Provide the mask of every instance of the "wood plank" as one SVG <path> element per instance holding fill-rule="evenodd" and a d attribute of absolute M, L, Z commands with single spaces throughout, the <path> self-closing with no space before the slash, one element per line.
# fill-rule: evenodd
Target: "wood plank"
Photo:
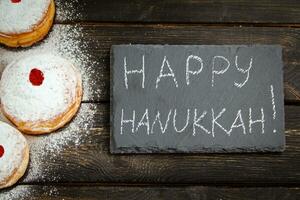
<path fill-rule="evenodd" d="M 238 1 L 232 0 L 226 0 L 216 1 L 208 0 L 204 1 L 198 0 L 170 0 L 156 1 L 146 0 L 142 1 L 136 0 L 118 0 L 110 1 L 104 0 L 100 1 L 90 0 L 77 0 L 70 2 L 61 0 L 57 0 L 57 7 L 58 11 L 57 22 L 91 21 L 104 22 L 169 22 L 192 23 L 272 23 L 300 23 L 300 3 L 296 0 L 288 0 L 283 2 L 279 0 L 270 1 L 268 0 L 255 0 L 251 1 L 243 0 Z M 70 18 L 70 12 L 77 13 Z M 60 12 L 68 8 L 68 13 Z"/>
<path fill-rule="evenodd" d="M 257 187 L 249 188 L 227 187 L 188 186 L 112 186 L 74 186 L 70 187 L 62 186 L 49 186 L 27 185 L 20 185 L 16 187 L 8 190 L 1 191 L 0 198 L 4 200 L 30 200 L 41 199 L 48 200 L 65 199 L 69 200 L 76 199 L 85 199 L 94 200 L 98 199 L 109 200 L 129 199 L 134 200 L 146 199 L 149 200 L 172 199 L 177 200 L 181 199 L 190 200 L 194 200 L 204 199 L 208 200 L 212 199 L 233 200 L 241 200 L 239 199 L 248 200 L 252 199 L 261 200 L 295 200 L 300 198 L 300 188 L 296 187 Z"/>
<path fill-rule="evenodd" d="M 91 62 L 97 70 L 90 78 L 95 81 L 97 91 L 101 91 L 99 95 L 93 94 L 86 100 L 93 101 L 109 101 L 109 55 L 110 47 L 114 44 L 201 44 L 250 44 L 280 44 L 283 48 L 285 99 L 287 101 L 300 101 L 300 56 L 300 29 L 295 29 L 263 27 L 224 27 L 210 26 L 188 25 L 133 25 L 111 24 L 100 24 L 96 25 L 81 25 L 83 35 L 83 39 L 86 43 L 87 50 L 90 55 Z"/>
<path fill-rule="evenodd" d="M 173 154 L 171 157 L 170 154 L 138 155 L 113 155 L 109 153 L 109 108 L 108 104 L 83 104 L 81 110 L 75 120 L 71 123 L 80 126 L 76 136 L 72 135 L 67 141 L 61 141 L 64 145 L 62 150 L 56 152 L 56 146 L 59 146 L 59 142 L 50 141 L 48 145 L 44 143 L 31 152 L 32 157 L 29 169 L 22 183 L 61 182 L 99 182 L 130 183 L 156 183 L 203 184 L 252 184 L 264 186 L 266 184 L 274 185 L 293 184 L 299 184 L 300 178 L 300 144 L 300 106 L 286 106 L 286 132 L 287 146 L 286 151 L 282 153 L 222 154 Z M 78 122 L 78 118 L 83 118 L 90 122 L 88 130 Z M 54 135 L 60 141 L 60 134 L 68 133 L 69 126 Z M 44 137 L 39 137 L 35 142 L 31 142 L 31 146 L 39 142 Z M 40 153 L 46 151 L 44 154 L 36 155 Z M 73 131 L 77 129 L 70 129 Z"/>

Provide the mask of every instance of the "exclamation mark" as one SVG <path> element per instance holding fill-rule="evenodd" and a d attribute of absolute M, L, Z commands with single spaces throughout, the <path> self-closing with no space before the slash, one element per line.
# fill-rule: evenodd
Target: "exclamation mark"
<path fill-rule="evenodd" d="M 276 118 L 276 108 L 275 103 L 274 90 L 273 85 L 270 85 L 270 87 L 272 102 L 273 116 L 273 120 L 277 119 Z M 276 129 L 275 130 L 274 128 L 273 133 L 276 133 Z"/>

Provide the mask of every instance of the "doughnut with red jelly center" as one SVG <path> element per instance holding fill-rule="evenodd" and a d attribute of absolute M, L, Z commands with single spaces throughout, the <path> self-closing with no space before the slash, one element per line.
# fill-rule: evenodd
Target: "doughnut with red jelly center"
<path fill-rule="evenodd" d="M 0 43 L 12 47 L 26 46 L 30 46 L 36 42 L 44 38 L 47 34 L 52 26 L 55 13 L 55 7 L 54 0 L 0 0 Z"/>
<path fill-rule="evenodd" d="M 3 122 L 0 122 L 0 167 L 1 165 L 0 172 L 0 189 L 8 187 L 12 185 L 18 181 L 24 174 L 27 168 L 29 159 L 29 148 L 26 140 L 22 134 L 18 130 L 7 124 Z"/>
<path fill-rule="evenodd" d="M 74 65 L 67 60 L 59 56 L 50 54 L 37 54 L 13 62 L 7 66 L 4 70 L 1 78 L 0 87 L 1 108 L 5 116 L 22 132 L 30 134 L 39 134 L 48 133 L 58 129 L 68 122 L 75 114 L 80 106 L 82 94 L 82 86 L 81 75 Z"/>

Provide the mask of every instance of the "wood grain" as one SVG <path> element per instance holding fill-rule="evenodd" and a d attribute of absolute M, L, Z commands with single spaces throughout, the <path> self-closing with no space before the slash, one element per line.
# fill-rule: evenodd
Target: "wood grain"
<path fill-rule="evenodd" d="M 20 185 L 12 190 L 5 190 L 2 196 L 4 200 L 18 200 L 22 197 L 22 200 L 36 200 L 40 199 L 49 200 L 63 199 L 67 200 L 80 199 L 95 200 L 99 199 L 104 200 L 119 200 L 123 199 L 140 200 L 140 199 L 155 200 L 172 199 L 177 200 L 181 199 L 190 200 L 200 200 L 198 199 L 213 200 L 219 199 L 226 200 L 249 200 L 253 199 L 260 200 L 295 200 L 300 198 L 300 188 L 294 187 L 257 187 L 249 188 L 227 187 L 188 186 L 141 186 L 73 186 L 69 187 L 63 186 L 48 186 L 26 185 Z"/>
<path fill-rule="evenodd" d="M 0 199 L 115 199 L 223 199 L 237 200 L 242 199 L 300 199 L 299 185 L 300 181 L 300 103 L 300 4 L 298 0 L 275 1 L 263 0 L 222 0 L 218 1 L 208 0 L 164 0 L 160 1 L 120 0 L 109 1 L 99 0 L 78 0 L 72 1 L 56 0 L 57 8 L 56 24 L 54 28 L 68 25 L 81 30 L 84 52 L 89 53 L 89 62 L 95 71 L 89 78 L 93 81 L 91 94 L 84 96 L 84 102 L 79 113 L 71 123 L 56 133 L 58 136 L 64 132 L 76 131 L 81 141 L 79 146 L 72 141 L 56 155 L 52 151 L 37 163 L 31 163 L 26 175 L 17 186 L 0 191 Z M 279 44 L 283 47 L 286 124 L 287 147 L 285 152 L 268 154 L 217 154 L 111 155 L 109 151 L 109 51 L 112 44 L 129 44 Z M 202 184 L 208 186 L 190 186 L 190 184 Z M 38 164 L 41 171 L 35 171 Z M 74 131 L 71 126 L 77 127 Z M 41 136 L 36 140 L 42 140 Z"/>
<path fill-rule="evenodd" d="M 225 27 L 211 26 L 189 25 L 133 25 L 111 24 L 100 24 L 96 25 L 80 25 L 81 30 L 87 49 L 92 67 L 95 68 L 95 73 L 90 75 L 92 80 L 94 80 L 94 86 L 92 94 L 88 98 L 84 98 L 84 101 L 89 102 L 109 101 L 109 77 L 110 63 L 109 54 L 111 45 L 116 44 L 200 44 L 205 44 L 209 45 L 214 44 L 247 44 L 251 45 L 256 44 L 280 44 L 283 48 L 284 73 L 285 95 L 285 101 L 291 101 L 300 102 L 300 29 L 294 29 L 267 27 Z M 65 25 L 56 25 L 60 27 Z"/>
<path fill-rule="evenodd" d="M 284 1 L 276 0 L 271 1 L 267 0 L 255 0 L 251 1 L 243 0 L 222 0 L 218 1 L 208 0 L 203 1 L 199 0 L 168 0 L 156 1 L 146 0 L 142 1 L 138 0 L 116 0 L 112 1 L 104 0 L 82 0 L 73 2 L 70 8 L 70 2 L 62 0 L 57 0 L 58 9 L 64 9 L 69 8 L 69 10 L 74 9 L 76 13 L 81 13 L 76 15 L 70 20 L 64 15 L 57 15 L 57 22 L 79 21 L 108 22 L 164 22 L 173 23 L 177 22 L 184 23 L 250 23 L 254 24 L 261 23 L 300 23 L 300 3 L 296 0 L 288 0 Z"/>
<path fill-rule="evenodd" d="M 300 106 L 286 106 L 286 136 L 287 142 L 286 151 L 282 153 L 274 153 L 228 154 L 173 154 L 131 155 L 113 155 L 109 153 L 109 104 L 83 104 L 78 117 L 85 115 L 83 107 L 91 107 L 96 111 L 93 117 L 88 121 L 93 121 L 88 131 L 82 131 L 77 133 L 82 135 L 81 140 L 81 144 L 76 146 L 72 143 L 67 145 L 58 155 L 53 157 L 53 154 L 45 155 L 40 161 L 40 166 L 44 171 L 36 176 L 35 171 L 35 167 L 31 162 L 29 170 L 22 183 L 30 184 L 35 183 L 71 182 L 138 183 L 161 183 L 194 184 L 237 184 L 263 186 L 267 184 L 272 185 L 283 185 L 287 184 L 291 185 L 298 184 L 300 180 L 299 168 L 300 164 L 300 126 L 299 122 L 300 118 Z M 60 131 L 66 131 L 67 127 Z M 80 130 L 85 127 L 79 127 Z"/>

